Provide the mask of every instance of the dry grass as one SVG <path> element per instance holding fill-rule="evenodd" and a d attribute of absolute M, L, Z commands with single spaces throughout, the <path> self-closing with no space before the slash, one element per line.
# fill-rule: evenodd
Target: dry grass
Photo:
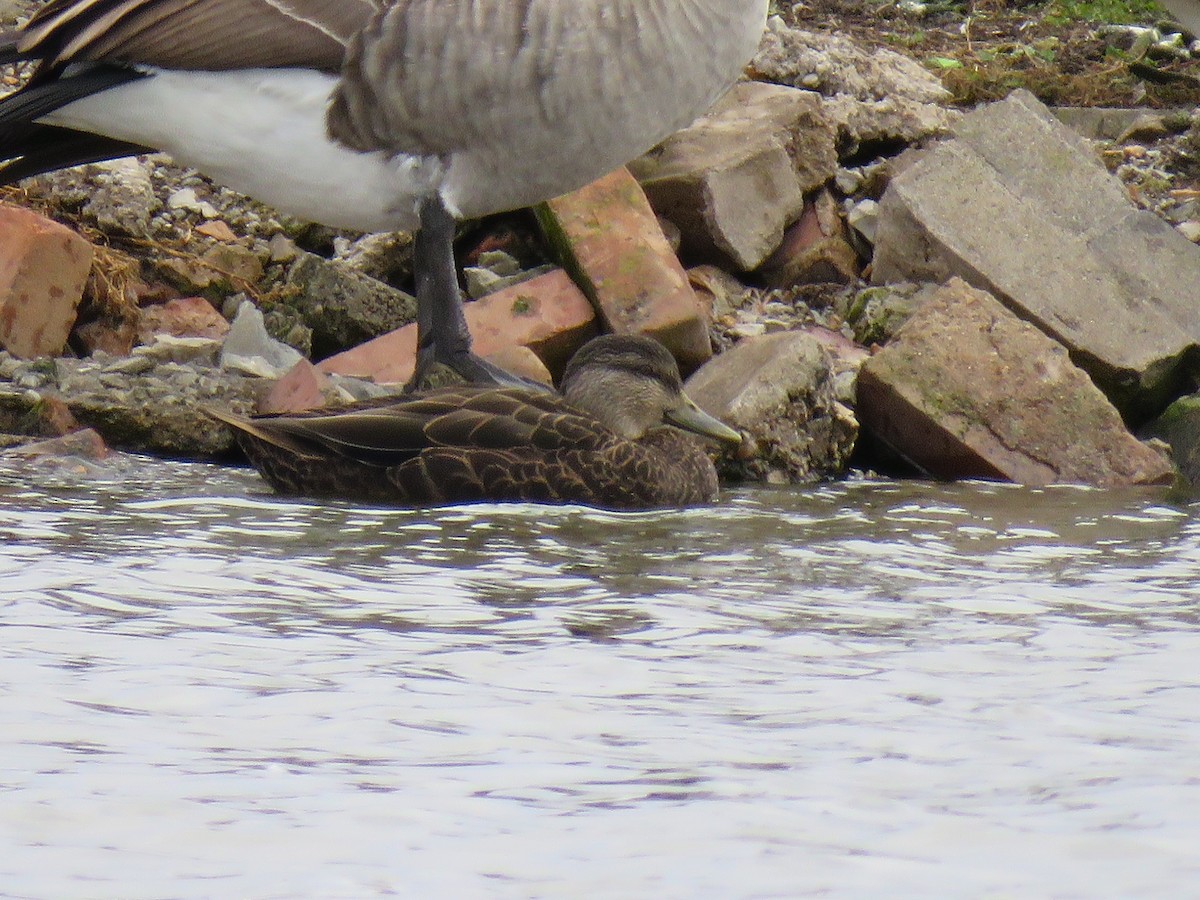
<path fill-rule="evenodd" d="M 846 0 L 807 0 L 791 17 L 800 27 L 843 31 L 870 46 L 883 46 L 912 57 L 938 75 L 960 106 L 1000 99 L 1016 88 L 1026 88 L 1051 105 L 1185 107 L 1200 104 L 1200 60 L 1134 58 L 1116 39 L 1103 37 L 1099 30 L 1104 23 L 1154 24 L 1164 12 L 1144 0 L 1120 3 L 1107 0 L 1006 3 L 992 0 L 970 2 L 928 2 L 926 14 L 911 14 L 895 4 Z"/>

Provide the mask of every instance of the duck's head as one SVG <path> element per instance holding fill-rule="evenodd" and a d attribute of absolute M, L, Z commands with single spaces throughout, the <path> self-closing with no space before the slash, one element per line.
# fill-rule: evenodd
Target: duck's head
<path fill-rule="evenodd" d="M 663 346 L 651 338 L 633 335 L 606 335 L 594 339 L 582 347 L 566 365 L 560 389 L 570 404 L 591 414 L 608 428 L 626 438 L 636 440 L 653 428 L 668 424 L 729 445 L 740 445 L 741 437 L 737 432 L 703 411 L 684 393 L 682 380 L 675 360 Z"/>

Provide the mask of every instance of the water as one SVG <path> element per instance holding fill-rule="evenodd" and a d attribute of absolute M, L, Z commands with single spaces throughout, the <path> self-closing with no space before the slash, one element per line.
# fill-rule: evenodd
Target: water
<path fill-rule="evenodd" d="M 1186 896 L 1200 892 L 1200 519 L 1155 493 L 859 482 L 803 490 L 730 492 L 716 509 L 629 514 L 524 506 L 398 511 L 278 500 L 249 472 L 124 458 L 86 470 L 0 467 L 0 895 L 18 897 L 786 897 Z"/>

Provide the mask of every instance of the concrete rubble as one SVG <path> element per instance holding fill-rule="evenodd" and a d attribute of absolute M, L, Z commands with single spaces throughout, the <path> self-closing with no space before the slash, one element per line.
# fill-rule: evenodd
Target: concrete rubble
<path fill-rule="evenodd" d="M 302 320 L 311 330 L 314 353 L 324 356 L 346 350 L 414 321 L 416 312 L 416 298 L 350 267 L 329 262 L 311 253 L 302 253 L 292 264 L 286 276 L 286 286 L 291 289 L 287 305 L 299 313 Z"/>
<path fill-rule="evenodd" d="M 227 454 L 233 447 L 232 437 L 201 412 L 204 406 L 219 406 L 247 413 L 254 409 L 264 381 L 216 366 L 219 341 L 204 341 L 204 346 L 173 347 L 166 353 L 158 344 L 138 349 L 124 360 L 99 353 L 87 359 L 60 358 L 25 361 L 0 353 L 0 431 L 27 434 L 41 407 L 52 401 L 62 402 L 78 424 L 94 429 L 113 448 L 185 458 L 212 458 Z"/>
<path fill-rule="evenodd" d="M 790 27 L 776 19 L 770 22 L 757 55 L 750 68 L 763 80 L 816 92 L 822 96 L 823 115 L 836 131 L 843 156 L 854 156 L 863 145 L 875 143 L 912 143 L 948 131 L 960 114 L 943 105 L 949 96 L 935 76 L 911 59 L 891 50 L 863 47 L 845 35 L 817 33 Z"/>
<path fill-rule="evenodd" d="M 804 207 L 805 194 L 828 182 L 837 167 L 834 130 L 823 116 L 818 94 L 777 85 L 749 82 L 735 86 L 711 113 L 672 137 L 631 166 L 655 211 L 680 229 L 683 249 L 695 258 L 730 265 L 743 272 L 757 269 L 779 246 L 786 228 L 798 219 Z"/>
<path fill-rule="evenodd" d="M 1172 444 L 1177 467 L 1197 483 L 1196 400 L 1179 398 L 1195 388 L 1200 326 L 1191 294 L 1200 277 L 1200 251 L 1173 222 L 1135 208 L 1092 146 L 1027 94 L 963 113 L 945 107 L 946 94 L 932 74 L 899 54 L 790 28 L 773 19 L 748 75 L 710 113 L 625 168 L 538 208 L 463 226 L 457 246 L 470 298 L 465 310 L 478 353 L 529 377 L 552 381 L 582 342 L 603 331 L 647 333 L 659 338 L 679 360 L 694 399 L 747 436 L 741 452 L 718 461 L 724 478 L 802 484 L 875 464 L 869 449 L 882 444 L 919 474 L 1042 483 L 1163 484 L 1175 475 L 1162 441 Z M 357 235 L 292 221 L 154 155 L 38 177 L 28 184 L 29 209 L 0 206 L 0 447 L 17 434 L 40 440 L 80 439 L 24 452 L 102 456 L 102 446 L 181 457 L 227 458 L 233 439 L 204 415 L 204 406 L 277 412 L 318 408 L 396 391 L 412 374 L 416 354 L 410 235 Z M 1101 131 L 1129 135 L 1138 118 L 1116 115 Z M 41 213 L 49 211 L 83 231 L 91 241 Z M 1074 115 L 1096 133 L 1098 117 Z"/>

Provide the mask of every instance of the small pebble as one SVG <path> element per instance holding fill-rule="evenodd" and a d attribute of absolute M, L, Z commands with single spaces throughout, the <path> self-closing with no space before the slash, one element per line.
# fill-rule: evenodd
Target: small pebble
<path fill-rule="evenodd" d="M 268 243 L 269 256 L 270 262 L 288 262 L 296 258 L 299 251 L 294 241 L 282 232 L 278 232 L 271 237 Z"/>
<path fill-rule="evenodd" d="M 842 194 L 851 195 L 857 193 L 864 183 L 864 178 L 861 172 L 857 170 L 844 168 L 839 168 L 835 175 L 835 185 Z"/>
<path fill-rule="evenodd" d="M 124 375 L 136 375 L 148 372 L 155 367 L 155 362 L 149 355 L 137 354 L 117 361 L 105 367 L 104 371 Z"/>
<path fill-rule="evenodd" d="M 766 333 L 766 327 L 764 323 L 760 322 L 747 322 L 740 323 L 730 329 L 730 334 L 736 338 L 742 339 L 759 336 Z"/>
<path fill-rule="evenodd" d="M 1200 243 L 1200 221 L 1194 220 L 1191 220 L 1180 223 L 1175 228 L 1190 241 L 1194 243 Z"/>

